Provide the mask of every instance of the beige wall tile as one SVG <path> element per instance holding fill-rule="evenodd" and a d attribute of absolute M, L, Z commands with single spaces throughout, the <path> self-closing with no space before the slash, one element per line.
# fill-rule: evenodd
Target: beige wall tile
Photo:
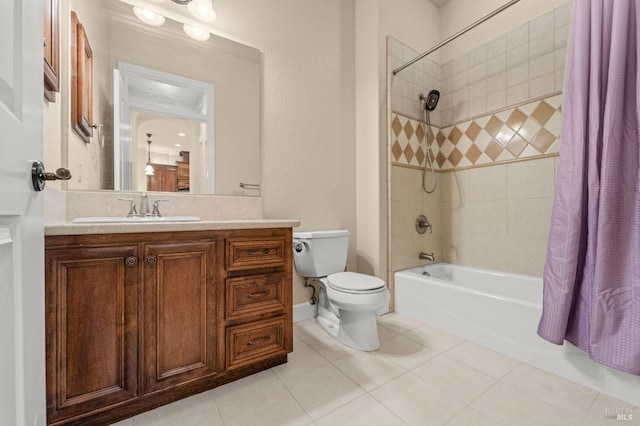
<path fill-rule="evenodd" d="M 454 207 L 458 207 L 461 206 L 466 198 L 466 194 L 468 190 L 469 180 L 469 170 L 458 170 L 452 172 L 442 173 L 441 178 L 442 202 L 447 205 Z"/>
<path fill-rule="evenodd" d="M 529 22 L 529 36 L 530 40 L 535 39 L 541 36 L 553 31 L 555 27 L 554 20 L 554 11 L 551 11 L 534 19 Z"/>
<path fill-rule="evenodd" d="M 506 235 L 473 235 L 469 234 L 465 241 L 466 245 L 463 250 L 463 257 L 465 265 L 489 269 L 499 271 L 503 271 L 507 270 L 507 239 Z"/>
<path fill-rule="evenodd" d="M 529 100 L 529 82 L 528 80 L 524 82 L 507 88 L 507 105 L 514 105 Z M 526 72 L 528 73 L 528 69 Z"/>
<path fill-rule="evenodd" d="M 480 201 L 469 201 L 466 215 L 467 221 L 467 231 L 470 236 L 474 235 L 495 236 L 507 236 L 507 200 L 482 200 Z"/>
<path fill-rule="evenodd" d="M 414 266 L 418 251 L 432 251 L 439 254 L 436 259 L 496 269 L 540 275 L 545 256 L 557 164 L 556 157 L 509 163 L 513 158 L 539 157 L 539 151 L 529 144 L 541 129 L 557 137 L 561 128 L 561 114 L 555 113 L 543 129 L 526 124 L 521 131 L 533 131 L 524 148 L 513 146 L 511 152 L 503 150 L 490 159 L 486 151 L 490 141 L 478 136 L 476 140 L 463 140 L 454 147 L 463 155 L 457 162 L 450 155 L 457 155 L 451 142 L 445 142 L 437 152 L 441 170 L 502 160 L 508 163 L 440 173 L 436 196 L 425 196 L 420 189 L 421 170 L 392 171 L 392 199 L 403 202 L 393 206 L 392 213 L 399 221 L 392 226 L 392 233 L 400 237 L 409 248 L 392 245 L 393 265 Z M 440 67 L 442 98 L 439 106 L 445 134 L 449 133 L 453 124 L 465 131 L 470 115 L 477 116 L 475 120 L 483 129 L 491 115 L 485 113 L 493 111 L 502 122 L 513 112 L 508 106 L 518 105 L 518 109 L 528 116 L 540 105 L 539 101 L 528 103 L 530 99 L 553 95 L 562 89 L 569 19 L 572 7 L 561 6 Z M 434 226 L 434 235 L 420 237 L 410 231 L 418 212 L 427 215 Z M 560 104 L 554 96 L 545 100 L 556 109 Z M 469 151 L 474 159 L 464 157 Z M 557 151 L 558 140 L 551 149 Z M 480 149 L 479 158 L 473 151 Z"/>
<path fill-rule="evenodd" d="M 541 277 L 543 272 L 546 255 L 547 243 L 546 239 L 530 238 L 515 236 L 509 236 L 507 239 L 507 271 L 509 272 L 534 276 Z"/>
<path fill-rule="evenodd" d="M 465 250 L 465 243 L 466 237 L 464 234 L 458 235 L 443 233 L 442 256 L 442 260 L 446 262 L 458 264 L 465 264 L 464 258 Z"/>
<path fill-rule="evenodd" d="M 507 52 L 507 68 L 511 69 L 516 67 L 527 62 L 529 58 L 529 44 L 524 44 L 508 51 Z"/>
<path fill-rule="evenodd" d="M 510 200 L 516 199 L 535 198 L 553 197 L 554 185 L 554 158 L 539 159 L 507 164 L 507 195 Z"/>
<path fill-rule="evenodd" d="M 542 240 L 547 239 L 551 221 L 551 215 L 553 198 L 547 198 L 524 199 L 508 200 L 508 236 L 534 238 Z"/>
<path fill-rule="evenodd" d="M 468 200 L 503 200 L 507 198 L 507 165 L 494 165 L 496 166 L 476 168 L 469 170 L 469 183 Z"/>

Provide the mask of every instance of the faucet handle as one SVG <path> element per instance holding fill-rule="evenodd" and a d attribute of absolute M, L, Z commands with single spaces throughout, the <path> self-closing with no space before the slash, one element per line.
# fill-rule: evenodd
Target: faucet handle
<path fill-rule="evenodd" d="M 171 200 L 168 198 L 164 198 L 166 199 L 158 199 L 154 201 L 153 206 L 153 210 L 151 214 L 151 216 L 157 217 L 161 217 L 162 216 L 159 210 L 159 203 L 162 202 L 167 202 Z"/>
<path fill-rule="evenodd" d="M 432 226 L 428 220 L 425 215 L 421 215 L 417 217 L 415 225 L 416 230 L 419 234 L 423 234 L 428 230 L 431 235 L 432 231 Z"/>
<path fill-rule="evenodd" d="M 129 206 L 129 211 L 127 215 L 127 217 L 131 217 L 139 215 L 138 214 L 136 209 L 136 205 L 135 200 L 134 200 L 130 198 L 118 198 L 118 200 L 122 201 L 126 201 L 130 203 Z"/>

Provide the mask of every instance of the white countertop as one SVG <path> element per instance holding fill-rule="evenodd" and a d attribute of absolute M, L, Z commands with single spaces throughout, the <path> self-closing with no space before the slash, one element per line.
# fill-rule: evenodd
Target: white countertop
<path fill-rule="evenodd" d="M 157 222 L 135 223 L 77 223 L 67 222 L 51 223 L 45 224 L 45 236 L 66 235 L 100 234 L 123 233 L 167 232 L 186 231 L 222 230 L 241 229 L 280 228 L 298 227 L 301 222 L 298 220 L 251 219 L 253 220 L 204 220 L 196 222 Z"/>

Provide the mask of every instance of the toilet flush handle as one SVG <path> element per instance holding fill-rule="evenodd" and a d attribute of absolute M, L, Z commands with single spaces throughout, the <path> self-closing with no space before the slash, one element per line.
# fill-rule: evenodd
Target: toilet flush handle
<path fill-rule="evenodd" d="M 306 249 L 306 245 L 304 242 L 296 240 L 294 240 L 293 243 L 293 249 L 294 253 L 301 253 L 305 251 Z"/>

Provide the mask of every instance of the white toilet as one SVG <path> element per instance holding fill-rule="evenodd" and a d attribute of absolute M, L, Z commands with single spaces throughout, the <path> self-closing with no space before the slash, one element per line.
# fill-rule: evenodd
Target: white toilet
<path fill-rule="evenodd" d="M 293 232 L 293 255 L 296 271 L 302 276 L 315 278 L 320 284 L 318 306 L 318 320 L 323 329 L 340 342 L 355 349 L 366 351 L 377 350 L 380 346 L 375 315 L 387 312 L 390 294 L 384 281 L 376 277 L 352 272 L 344 272 L 347 258 L 349 231 L 345 230 L 327 231 Z"/>

